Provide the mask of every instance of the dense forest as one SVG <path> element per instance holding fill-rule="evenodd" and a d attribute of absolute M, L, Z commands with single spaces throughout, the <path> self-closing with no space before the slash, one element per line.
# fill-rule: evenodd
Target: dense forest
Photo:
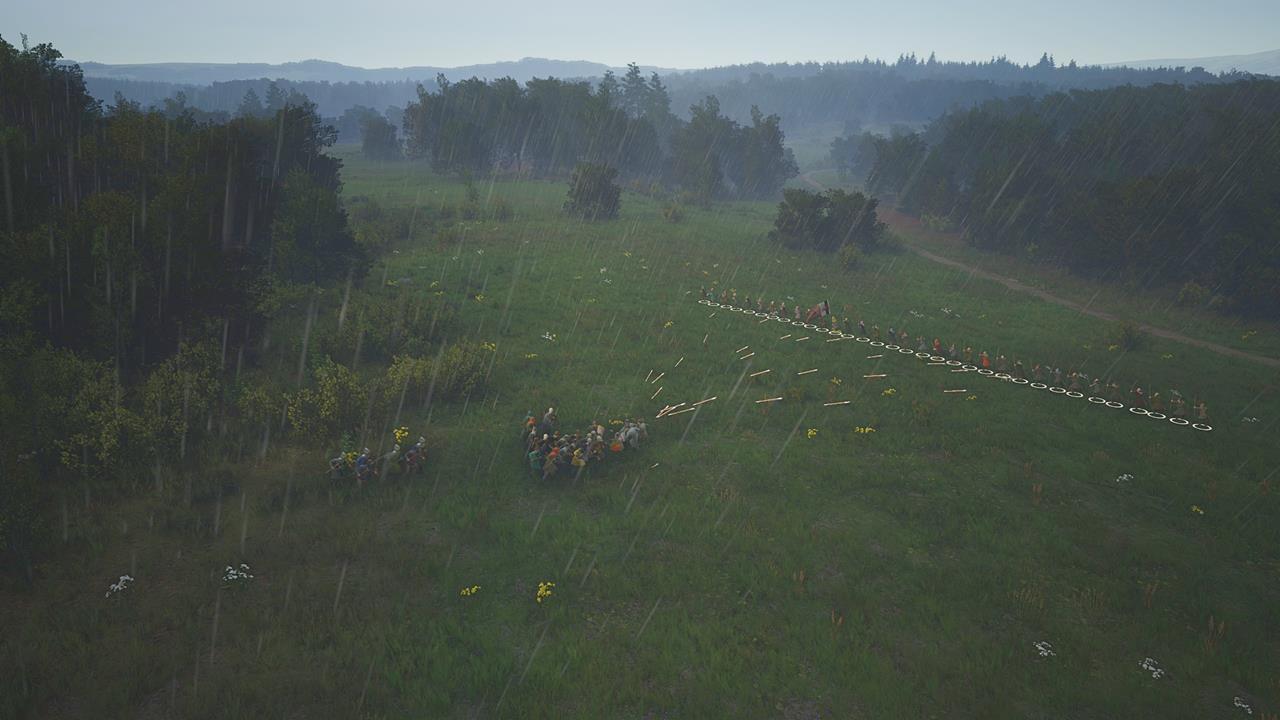
<path fill-rule="evenodd" d="M 706 94 L 717 95 L 727 116 L 744 119 L 753 104 L 765 112 L 779 114 L 785 127 L 792 129 L 820 123 L 884 124 L 928 121 L 955 107 L 966 107 L 994 99 L 1022 96 L 1039 96 L 1065 89 L 1099 89 L 1119 86 L 1164 83 L 1195 84 L 1220 82 L 1240 75 L 1215 75 L 1198 68 L 1139 69 L 1122 67 L 1079 66 L 1073 60 L 1060 65 L 1047 53 L 1035 64 L 1022 65 L 1001 56 L 985 62 L 939 61 L 933 54 L 923 60 L 910 53 L 893 62 L 865 59 L 856 62 L 789 64 L 754 64 L 702 70 L 669 77 L 673 101 L 677 106 Z"/>
<path fill-rule="evenodd" d="M 839 139 L 833 149 L 847 171 L 865 170 L 869 190 L 894 195 L 902 209 L 962 230 L 970 243 L 985 249 L 1048 258 L 1086 275 L 1142 285 L 1175 285 L 1183 302 L 1280 319 L 1280 169 L 1280 81 L 1250 79 L 1233 83 L 1191 86 L 1165 85 L 1056 93 L 1039 99 L 1021 98 L 987 102 L 976 108 L 948 113 L 930 124 L 923 133 L 898 133 L 888 138 L 863 135 Z"/>
<path fill-rule="evenodd" d="M 323 153 L 334 137 L 310 103 L 295 96 L 268 115 L 217 123 L 197 120 L 190 112 L 145 111 L 125 99 L 106 109 L 88 95 L 78 67 L 57 64 L 59 53 L 48 44 L 29 46 L 17 47 L 0 39 L 0 135 L 4 213 L 0 236 L 5 261 L 0 270 L 0 435 L 0 546 L 30 577 L 32 545 L 40 535 L 39 509 L 73 485 L 84 492 L 162 482 L 163 469 L 187 464 L 214 438 L 244 439 L 236 430 L 252 426 L 259 435 L 283 405 L 242 380 L 271 341 L 263 332 L 272 307 L 312 296 L 320 285 L 360 275 L 365 265 L 338 199 L 340 163 Z"/>
<path fill-rule="evenodd" d="M 794 129 L 818 123 L 853 122 L 863 125 L 927 121 L 956 106 L 967 106 L 994 99 L 1023 95 L 1042 95 L 1065 89 L 1101 89 L 1119 86 L 1163 83 L 1196 84 L 1238 79 L 1240 75 L 1216 75 L 1199 68 L 1135 69 L 1077 65 L 1073 60 L 1060 65 L 1047 53 L 1036 64 L 1022 65 L 1001 56 L 985 62 L 941 62 L 932 55 L 922 60 L 911 53 L 891 62 L 866 59 L 857 62 L 749 64 L 662 74 L 661 81 L 667 86 L 672 107 L 680 114 L 710 94 L 718 98 L 724 115 L 742 124 L 750 123 L 752 106 L 757 106 L 765 115 L 778 114 L 785 128 Z M 182 92 L 188 104 L 200 111 L 233 115 L 249 89 L 264 98 L 274 82 L 267 79 L 242 79 L 195 85 L 89 76 L 86 81 L 90 94 L 107 102 L 117 94 L 145 106 L 158 105 Z M 323 117 L 338 117 L 357 104 L 384 112 L 389 107 L 400 108 L 415 100 L 418 83 L 433 92 L 440 89 L 436 77 L 412 80 L 340 82 L 278 79 L 275 83 L 283 93 L 297 92 L 312 100 Z M 568 78 L 595 81 L 601 78 Z"/>
<path fill-rule="evenodd" d="M 509 79 L 488 82 L 476 79 L 452 83 L 441 76 L 436 93 L 420 87 L 417 100 L 404 110 L 403 125 L 408 155 L 429 159 L 436 170 L 483 174 L 496 169 L 540 175 L 564 175 L 579 163 L 605 164 L 616 168 L 624 177 L 663 182 L 700 198 L 722 197 L 775 198 L 785 181 L 798 171 L 786 147 L 778 116 L 752 110 L 748 126 L 723 116 L 716 98 L 710 95 L 691 107 L 688 122 L 673 116 L 668 92 L 656 73 L 645 79 L 634 64 L 621 80 L 609 73 L 594 86 L 585 81 L 534 79 L 522 86 Z"/>

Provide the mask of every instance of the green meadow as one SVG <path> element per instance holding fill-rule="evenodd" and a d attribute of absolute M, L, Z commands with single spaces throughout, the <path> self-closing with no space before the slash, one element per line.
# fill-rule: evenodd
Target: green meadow
<path fill-rule="evenodd" d="M 1131 352 L 1117 348 L 1115 326 L 901 251 L 868 254 L 850 271 L 823 254 L 789 252 L 768 239 L 774 205 L 742 202 L 684 207 L 677 223 L 664 218 L 665 200 L 626 190 L 618 220 L 590 224 L 561 215 L 565 182 L 494 179 L 465 184 L 409 163 L 373 164 L 344 149 L 344 196 L 360 233 L 361 206 L 412 212 L 408 237 L 394 238 L 365 280 L 397 303 L 435 297 L 456 309 L 450 337 L 494 345 L 485 384 L 460 402 L 410 397 L 364 443 L 385 453 L 393 423 L 428 437 L 429 459 L 423 476 L 387 475 L 360 489 L 325 476 L 339 438 L 276 439 L 232 468 L 234 483 L 185 497 L 180 481 L 124 500 L 68 496 L 52 533 L 60 542 L 33 589 L 0 602 L 0 714 L 35 717 L 534 718 L 1227 718 L 1280 713 L 1280 447 L 1280 371 L 1156 337 Z M 1204 432 L 1029 388 L 698 303 L 700 286 L 809 306 L 826 298 L 839 316 L 921 335 L 1032 363 L 1047 363 L 1207 401 L 1212 431 Z M 552 405 L 564 430 L 646 417 L 650 439 L 580 474 L 545 483 L 526 467 L 520 422 Z M 293 382 L 306 325 L 301 307 L 281 309 L 271 333 L 280 383 Z M 336 323 L 344 288 L 326 288 L 316 327 Z M 1203 319 L 1161 304 L 1161 315 L 1190 335 Z M 244 562 L 255 578 L 228 587 L 222 569 Z M 663 406 L 714 398 L 691 412 L 654 419 Z M 137 580 L 125 594 L 106 599 L 107 585 L 126 572 Z M 1280 331 L 1259 327 L 1255 346 L 1280 347 Z M 364 361 L 356 371 L 371 378 L 386 366 Z"/>

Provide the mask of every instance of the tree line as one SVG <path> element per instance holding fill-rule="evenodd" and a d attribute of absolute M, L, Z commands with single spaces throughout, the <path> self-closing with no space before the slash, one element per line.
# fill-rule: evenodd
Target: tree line
<path fill-rule="evenodd" d="M 274 110 L 214 123 L 179 105 L 147 111 L 123 98 L 106 108 L 88 94 L 79 67 L 59 64 L 60 53 L 49 44 L 29 46 L 24 36 L 21 48 L 0 39 L 0 170 L 3 198 L 0 238 L 6 262 L 0 268 L 0 435 L 0 546 L 30 577 L 32 539 L 38 531 L 41 507 L 71 481 L 93 486 L 100 480 L 126 480 L 131 487 L 194 454 L 203 438 L 217 437 L 213 422 L 250 418 L 256 425 L 280 414 L 271 406 L 237 403 L 234 382 L 271 343 L 264 331 L 273 306 L 315 297 L 315 288 L 361 274 L 365 264 L 339 201 L 340 163 L 323 152 L 335 135 L 305 98 L 285 97 Z"/>
<path fill-rule="evenodd" d="M 1086 66 L 1070 61 L 1060 63 L 1046 52 L 1036 64 L 1018 64 L 1001 55 L 988 61 L 956 62 L 905 54 L 892 61 L 864 58 L 859 61 L 823 63 L 755 63 L 670 73 L 661 78 L 672 106 L 680 112 L 714 94 L 725 116 L 744 124 L 750 121 L 752 105 L 766 115 L 777 114 L 789 130 L 829 122 L 869 125 L 928 121 L 955 107 L 967 107 L 989 100 L 1024 95 L 1040 96 L 1067 89 L 1100 89 L 1128 85 L 1216 83 L 1241 79 L 1240 73 L 1217 75 L 1196 67 L 1144 68 Z M 90 77 L 86 81 L 91 95 L 107 101 L 117 93 L 144 106 L 157 105 L 181 93 L 195 110 L 233 117 L 247 90 L 264 98 L 273 81 L 265 79 L 225 81 L 196 85 Z M 416 99 L 418 83 L 433 92 L 440 88 L 436 79 L 367 82 L 283 81 L 274 81 L 282 91 L 303 94 L 315 102 L 322 116 L 337 118 L 354 106 L 371 107 L 386 115 L 388 108 L 402 108 Z M 359 139 L 343 130 L 343 139 Z M 601 78 L 578 78 L 594 82 Z"/>
<path fill-rule="evenodd" d="M 797 173 L 795 162 L 786 148 L 779 118 L 753 110 L 750 125 L 742 125 L 722 115 L 717 99 L 710 95 L 692 106 L 688 122 L 673 115 L 668 91 L 656 73 L 645 79 L 633 63 L 621 80 L 610 73 L 596 84 L 552 78 L 530 80 L 522 86 L 511 79 L 450 81 L 440 76 L 436 92 L 419 87 L 417 100 L 406 107 L 402 124 L 407 155 L 427 159 L 440 172 L 486 173 L 501 170 L 545 176 L 564 175 L 580 163 L 608 165 L 626 177 L 661 182 L 702 198 L 721 197 L 767 198 L 776 196 L 786 180 Z"/>
<path fill-rule="evenodd" d="M 1227 84 L 1161 85 L 1051 94 L 1045 97 L 1000 100 L 943 115 L 920 133 L 900 133 L 888 138 L 858 137 L 851 141 L 874 157 L 857 154 L 871 191 L 894 195 L 902 209 L 953 226 L 977 247 L 1050 259 L 1082 274 L 1140 285 L 1173 285 L 1183 302 L 1207 304 L 1240 313 L 1280 320 L 1280 214 L 1280 84 L 1277 80 L 1252 78 Z"/>

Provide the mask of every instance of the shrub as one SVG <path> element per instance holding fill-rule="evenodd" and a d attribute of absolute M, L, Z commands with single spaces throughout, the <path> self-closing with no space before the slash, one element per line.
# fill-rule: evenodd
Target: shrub
<path fill-rule="evenodd" d="M 394 405 L 404 392 L 405 398 L 424 400 L 429 392 L 434 399 L 459 400 L 482 386 L 493 360 L 494 346 L 467 341 L 447 346 L 431 358 L 405 354 L 396 356 L 383 377 L 381 392 L 382 399 Z"/>
<path fill-rule="evenodd" d="M 591 220 L 613 219 L 617 217 L 620 206 L 621 188 L 616 184 L 617 170 L 609 165 L 589 163 L 580 163 L 574 170 L 570 180 L 568 195 L 564 208 L 565 213 Z"/>
<path fill-rule="evenodd" d="M 514 216 L 514 211 L 510 203 L 506 199 L 499 198 L 492 202 L 490 213 L 491 218 L 496 221 L 510 221 Z"/>
<path fill-rule="evenodd" d="M 1121 322 L 1115 329 L 1115 333 L 1114 342 L 1120 346 L 1123 350 L 1128 351 L 1138 350 L 1146 344 L 1147 337 L 1136 322 L 1126 320 Z"/>
<path fill-rule="evenodd" d="M 837 253 L 837 258 L 841 266 L 847 270 L 854 270 L 859 266 L 862 260 L 862 252 L 854 245 L 850 243 L 841 246 Z"/>
<path fill-rule="evenodd" d="M 140 416 L 145 423 L 146 431 L 160 454 L 170 459 L 176 459 L 185 456 L 193 423 L 205 416 L 218 390 L 218 355 L 211 343 L 183 344 L 178 352 L 158 365 L 147 377 L 142 385 L 142 404 Z"/>
<path fill-rule="evenodd" d="M 260 385 L 246 383 L 240 386 L 235 397 L 235 408 L 239 418 L 251 429 L 258 429 L 264 424 L 278 419 L 284 400 L 280 395 Z"/>
<path fill-rule="evenodd" d="M 469 341 L 448 346 L 440 358 L 441 368 L 436 374 L 436 383 L 435 392 L 439 396 L 450 399 L 461 399 L 483 384 L 495 351 L 492 346 L 486 346 Z"/>
<path fill-rule="evenodd" d="M 359 427 L 366 405 L 367 393 L 349 368 L 325 357 L 314 370 L 315 387 L 301 389 L 287 398 L 287 415 L 292 430 L 299 436 L 314 438 L 327 438 Z"/>
<path fill-rule="evenodd" d="M 681 206 L 677 202 L 672 202 L 665 205 L 662 211 L 663 218 L 669 223 L 680 223 L 684 218 L 684 212 Z"/>
<path fill-rule="evenodd" d="M 340 330 L 331 325 L 316 334 L 322 351 L 346 361 L 352 361 L 359 343 L 361 363 L 367 359 L 390 359 L 399 354 L 429 355 L 433 339 L 449 332 L 455 322 L 456 310 L 440 296 L 389 287 L 378 287 L 368 290 L 353 290 L 349 299 L 345 323 Z"/>
<path fill-rule="evenodd" d="M 1181 288 L 1178 293 L 1176 300 L 1176 304 L 1180 306 L 1202 306 L 1206 305 L 1210 297 L 1210 293 L 1208 289 L 1194 281 L 1187 281 Z"/>
<path fill-rule="evenodd" d="M 397 396 L 402 392 L 416 396 L 427 391 L 431 380 L 433 363 L 428 359 L 405 354 L 395 356 L 384 377 L 384 394 L 391 396 Z"/>

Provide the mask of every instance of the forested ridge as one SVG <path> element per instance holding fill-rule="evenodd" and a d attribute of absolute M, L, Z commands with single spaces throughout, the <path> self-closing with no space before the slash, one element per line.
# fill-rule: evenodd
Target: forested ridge
<path fill-rule="evenodd" d="M 1073 60 L 1060 63 L 1047 53 L 1035 64 L 1019 64 L 1002 56 L 986 61 L 955 62 L 906 54 L 890 62 L 868 59 L 853 62 L 753 63 L 661 74 L 675 112 L 686 119 L 685 110 L 710 94 L 719 98 L 725 115 L 740 123 L 748 123 L 753 104 L 766 115 L 777 114 L 788 129 L 829 122 L 866 124 L 927 121 L 958 105 L 965 107 L 991 99 L 1023 95 L 1042 95 L 1064 89 L 1098 89 L 1126 85 L 1217 83 L 1243 77 L 1242 73 L 1216 75 L 1201 68 L 1136 68 L 1077 65 Z M 390 107 L 401 108 L 415 99 L 418 83 L 433 92 L 440 89 L 438 78 L 354 82 L 257 78 L 219 81 L 201 85 L 89 76 L 86 81 L 92 95 L 108 101 L 118 93 L 145 106 L 159 105 L 181 93 L 191 107 L 204 112 L 234 115 L 243 96 L 250 90 L 263 98 L 274 84 L 283 93 L 297 92 L 310 98 L 324 117 L 339 117 L 350 108 L 361 104 L 384 112 Z M 598 82 L 601 77 L 564 79 Z M 462 82 L 464 78 L 450 77 L 450 82 Z"/>
<path fill-rule="evenodd" d="M 894 195 L 902 209 L 961 230 L 969 242 L 981 248 L 1053 260 L 1089 276 L 1141 285 L 1172 285 L 1180 289 L 1180 301 L 1246 314 L 1280 319 L 1280 143 L 1280 81 L 1254 78 L 1228 84 L 1164 85 L 1055 93 L 1040 99 L 1017 98 L 987 102 L 978 107 L 947 113 L 919 133 L 900 133 L 888 138 L 865 135 L 839 139 L 832 149 L 846 171 L 865 172 L 870 191 Z"/>

